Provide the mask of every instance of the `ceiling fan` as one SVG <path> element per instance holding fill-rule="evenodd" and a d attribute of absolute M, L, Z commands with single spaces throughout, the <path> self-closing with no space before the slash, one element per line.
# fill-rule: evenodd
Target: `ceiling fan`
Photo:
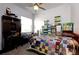
<path fill-rule="evenodd" d="M 33 6 L 34 10 L 42 9 L 43 10 L 47 10 L 43 7 L 42 6 L 43 3 L 34 3 Z"/>

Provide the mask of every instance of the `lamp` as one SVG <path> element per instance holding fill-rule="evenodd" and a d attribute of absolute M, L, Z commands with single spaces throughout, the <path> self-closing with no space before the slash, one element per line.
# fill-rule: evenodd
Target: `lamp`
<path fill-rule="evenodd" d="M 39 9 L 37 5 L 35 3 L 34 8 L 34 10 L 38 10 Z"/>

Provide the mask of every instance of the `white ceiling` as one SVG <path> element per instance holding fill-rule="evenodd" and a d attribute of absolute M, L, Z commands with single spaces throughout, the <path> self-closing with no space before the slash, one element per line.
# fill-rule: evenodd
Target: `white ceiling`
<path fill-rule="evenodd" d="M 20 7 L 20 8 L 27 9 L 31 12 L 33 13 L 34 12 L 33 7 L 33 3 L 13 3 L 16 5 Z M 45 8 L 46 10 L 57 7 L 65 3 L 43 3 L 41 6 Z M 40 9 L 39 8 L 39 12 L 41 11 L 45 11 Z"/>

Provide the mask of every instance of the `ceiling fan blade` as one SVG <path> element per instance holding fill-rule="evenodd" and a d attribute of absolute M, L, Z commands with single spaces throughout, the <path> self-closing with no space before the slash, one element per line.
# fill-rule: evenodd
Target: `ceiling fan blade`
<path fill-rule="evenodd" d="M 38 4 L 35 4 L 41 9 L 46 10 L 46 9 L 42 7 Z"/>
<path fill-rule="evenodd" d="M 34 6 L 37 5 L 40 9 L 45 10 L 47 10 L 39 5 L 43 4 L 41 3 L 35 3 Z"/>
<path fill-rule="evenodd" d="M 40 5 L 44 3 L 42 3 L 34 3 L 34 5 Z"/>
<path fill-rule="evenodd" d="M 42 5 L 44 3 L 39 3 L 37 4 Z"/>
<path fill-rule="evenodd" d="M 33 5 L 38 5 L 38 3 L 34 3 Z"/>
<path fill-rule="evenodd" d="M 38 7 L 41 9 L 46 10 L 46 9 L 42 7 Z"/>

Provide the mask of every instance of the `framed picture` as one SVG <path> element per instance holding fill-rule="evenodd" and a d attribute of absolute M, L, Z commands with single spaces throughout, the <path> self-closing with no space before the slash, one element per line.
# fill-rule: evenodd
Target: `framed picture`
<path fill-rule="evenodd" d="M 64 23 L 63 26 L 62 31 L 66 31 L 69 32 L 67 31 L 73 32 L 73 23 Z"/>

